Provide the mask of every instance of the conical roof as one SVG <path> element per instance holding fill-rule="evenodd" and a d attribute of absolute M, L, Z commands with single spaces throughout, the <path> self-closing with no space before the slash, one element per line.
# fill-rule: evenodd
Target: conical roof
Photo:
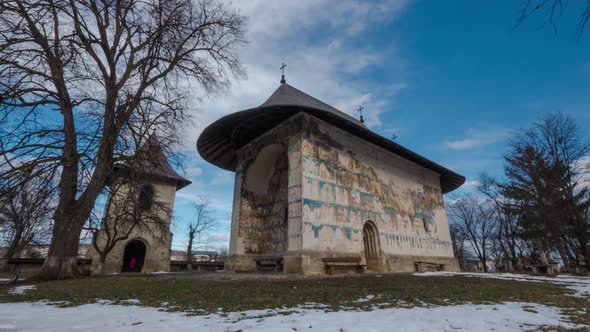
<path fill-rule="evenodd" d="M 364 126 L 360 121 L 313 97 L 283 82 L 264 103 L 257 107 L 234 113 L 225 116 L 208 126 L 201 134 L 197 141 L 197 150 L 204 159 L 217 166 L 235 172 L 237 163 L 236 151 L 240 148 L 288 118 L 300 112 L 304 112 L 319 118 L 339 128 L 357 136 L 415 163 L 433 171 L 441 176 L 440 180 L 443 193 L 447 193 L 461 186 L 466 181 L 464 177 L 407 149 L 396 143 L 373 132 Z"/>
<path fill-rule="evenodd" d="M 134 172 L 176 182 L 178 190 L 192 183 L 191 182 L 177 173 L 171 166 L 156 135 L 152 134 L 148 139 L 137 151 L 134 157 L 122 163 L 116 165 L 114 168 Z"/>
<path fill-rule="evenodd" d="M 286 83 L 282 83 L 275 91 L 259 108 L 263 107 L 282 106 L 295 106 L 304 107 L 322 110 L 330 113 L 361 126 L 365 125 L 355 118 L 311 96 Z"/>

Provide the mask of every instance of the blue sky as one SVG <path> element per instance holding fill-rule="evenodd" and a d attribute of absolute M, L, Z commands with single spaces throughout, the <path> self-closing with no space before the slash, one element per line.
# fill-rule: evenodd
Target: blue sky
<path fill-rule="evenodd" d="M 195 142 L 202 129 L 223 115 L 259 105 L 279 86 L 281 61 L 287 62 L 286 74 L 288 83 L 354 116 L 357 106 L 364 106 L 368 127 L 385 137 L 398 136 L 397 142 L 467 177 L 467 184 L 456 193 L 469 192 L 481 171 L 497 176 L 502 176 L 502 157 L 509 135 L 541 118 L 545 112 L 560 111 L 574 117 L 587 133 L 590 129 L 590 92 L 590 31 L 578 40 L 576 31 L 581 2 L 568 2 L 563 16 L 556 19 L 557 31 L 546 25 L 542 16 L 533 16 L 517 29 L 513 29 L 520 9 L 520 1 L 383 1 L 378 3 L 349 1 L 260 1 L 234 2 L 249 19 L 248 36 L 249 43 L 242 49 L 241 56 L 248 78 L 233 81 L 229 89 L 213 96 L 200 96 L 197 91 L 190 106 L 194 121 L 187 126 L 183 151 L 186 176 L 193 181 L 192 185 L 178 192 L 175 209 L 174 248 L 184 249 L 186 224 L 193 216 L 191 202 L 199 195 L 208 195 L 219 222 L 219 228 L 200 245 L 212 249 L 227 246 L 233 187 L 233 173 L 224 171 L 203 161 L 196 152 Z"/>

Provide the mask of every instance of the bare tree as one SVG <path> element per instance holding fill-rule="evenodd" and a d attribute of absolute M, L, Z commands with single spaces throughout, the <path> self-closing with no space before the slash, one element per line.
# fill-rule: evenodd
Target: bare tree
<path fill-rule="evenodd" d="M 199 196 L 194 204 L 195 217 L 193 222 L 189 223 L 188 231 L 187 260 L 187 267 L 189 271 L 192 270 L 192 256 L 193 246 L 197 238 L 205 234 L 213 228 L 216 224 L 216 220 L 213 216 L 209 206 L 210 202 L 207 196 Z"/>
<path fill-rule="evenodd" d="M 536 15 L 544 16 L 543 25 L 549 25 L 555 31 L 557 31 L 557 25 L 555 22 L 556 17 L 564 16 L 563 15 L 566 9 L 566 0 L 523 0 L 521 10 L 516 23 L 515 27 L 519 27 L 530 17 Z M 590 2 L 586 1 L 580 1 L 581 6 L 580 9 L 580 17 L 578 21 L 577 36 L 578 34 L 579 39 L 582 35 L 590 18 Z"/>
<path fill-rule="evenodd" d="M 524 233 L 524 229 L 522 228 L 516 201 L 509 195 L 509 187 L 506 183 L 501 183 L 488 175 L 482 173 L 479 183 L 478 190 L 487 197 L 492 204 L 492 208 L 498 223 L 495 236 L 494 243 L 496 251 L 502 253 L 502 260 L 506 260 L 506 269 L 510 271 L 514 270 L 521 271 L 523 267 L 521 259 L 525 245 L 523 237 Z"/>
<path fill-rule="evenodd" d="M 226 258 L 227 260 L 228 252 L 228 248 L 226 247 L 221 247 L 219 250 L 219 254 L 217 257 L 216 261 L 219 262 L 225 262 Z"/>
<path fill-rule="evenodd" d="M 449 207 L 449 214 L 453 223 L 457 226 L 455 230 L 465 237 L 465 238 L 483 266 L 484 272 L 488 272 L 487 263 L 490 257 L 489 252 L 496 225 L 493 212 L 488 203 L 475 197 L 474 195 L 467 195 L 454 201 Z"/>
<path fill-rule="evenodd" d="M 571 261 L 578 265 L 590 266 L 589 246 L 590 238 L 590 224 L 584 214 L 590 204 L 590 191 L 585 180 L 589 173 L 585 160 L 590 152 L 590 147 L 583 139 L 581 130 L 573 119 L 560 113 L 547 114 L 543 119 L 517 134 L 512 138 L 509 151 L 505 156 L 505 167 L 507 195 L 513 199 L 521 220 L 521 225 L 524 229 L 524 235 L 541 258 L 556 249 L 567 267 Z"/>
<path fill-rule="evenodd" d="M 33 168 L 32 177 L 59 170 L 59 197 L 53 219 L 53 235 L 48 255 L 39 277 L 46 279 L 59 279 L 77 277 L 78 273 L 75 259 L 82 229 L 90 215 L 96 200 L 112 177 L 115 163 L 126 160 L 143 143 L 148 133 L 156 133 L 167 140 L 161 142 L 166 150 L 178 141 L 178 132 L 187 118 L 186 102 L 192 91 L 213 92 L 227 86 L 229 76 L 243 74 L 237 55 L 237 47 L 243 43 L 245 19 L 224 3 L 216 0 L 178 0 L 170 1 L 148 0 L 3 0 L 0 6 L 0 169 L 7 169 L 0 177 L 17 185 L 24 171 Z"/>
<path fill-rule="evenodd" d="M 464 262 L 467 255 L 467 251 L 465 247 L 466 238 L 466 234 L 463 230 L 461 226 L 451 222 L 449 226 L 454 255 L 457 259 L 459 263 L 461 270 L 465 270 Z"/>
<path fill-rule="evenodd" d="M 51 178 L 47 179 L 35 178 L 23 183 L 18 187 L 2 188 L 0 191 L 0 241 L 6 244 L 6 250 L 0 262 L 0 270 L 4 269 L 4 265 L 10 259 L 18 255 L 27 247 L 33 244 L 43 243 L 49 239 L 51 227 L 51 216 L 54 206 L 52 186 L 47 183 L 51 181 Z"/>

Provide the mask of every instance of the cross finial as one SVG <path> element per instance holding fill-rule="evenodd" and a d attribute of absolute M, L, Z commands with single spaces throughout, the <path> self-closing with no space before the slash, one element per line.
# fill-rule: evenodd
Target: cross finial
<path fill-rule="evenodd" d="M 280 68 L 282 72 L 280 84 L 281 83 L 283 84 L 286 83 L 284 72 L 284 70 L 287 65 L 283 62 Z"/>
<path fill-rule="evenodd" d="M 358 106 L 360 107 L 356 110 L 360 113 L 360 122 L 364 124 L 364 119 L 362 114 L 362 110 L 365 108 L 362 106 Z"/>

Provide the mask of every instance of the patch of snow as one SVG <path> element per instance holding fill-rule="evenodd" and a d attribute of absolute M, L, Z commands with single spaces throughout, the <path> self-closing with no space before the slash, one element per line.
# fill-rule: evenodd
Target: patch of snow
<path fill-rule="evenodd" d="M 140 304 L 141 302 L 140 300 L 136 299 L 129 299 L 121 301 L 122 302 L 130 304 Z"/>
<path fill-rule="evenodd" d="M 296 308 L 287 308 L 272 310 L 257 310 L 230 313 L 225 315 L 213 314 L 202 316 L 187 316 L 180 313 L 163 312 L 153 308 L 128 306 L 89 304 L 76 307 L 60 308 L 37 302 L 35 303 L 0 303 L 0 329 L 15 330 L 72 331 L 159 331 L 163 330 L 184 331 L 292 331 L 391 331 L 394 325 L 396 330 L 411 331 L 451 330 L 464 331 L 520 331 L 544 325 L 559 326 L 565 328 L 575 328 L 584 327 L 563 321 L 558 308 L 528 303 L 508 303 L 492 305 L 471 305 L 467 304 L 452 306 L 375 309 L 371 311 L 348 311 L 326 312 L 321 310 Z"/>
<path fill-rule="evenodd" d="M 359 303 L 368 302 L 374 299 L 379 297 L 372 294 L 370 294 L 365 297 L 361 298 L 360 298 L 354 301 L 355 302 Z"/>
<path fill-rule="evenodd" d="M 573 296 L 582 297 L 590 297 L 590 277 L 577 277 L 565 275 L 559 275 L 555 277 L 549 277 L 520 274 L 506 273 L 486 273 L 464 272 L 424 272 L 420 273 L 413 273 L 417 276 L 457 276 L 455 275 L 463 276 L 485 278 L 489 278 L 507 280 L 537 282 L 546 282 L 561 285 L 575 292 Z"/>
<path fill-rule="evenodd" d="M 15 287 L 8 291 L 9 294 L 17 295 L 21 295 L 30 290 L 33 290 L 37 287 L 34 285 L 25 285 L 21 286 Z"/>
<path fill-rule="evenodd" d="M 169 274 L 174 272 L 164 271 L 157 271 L 155 272 L 150 273 L 153 274 Z"/>

